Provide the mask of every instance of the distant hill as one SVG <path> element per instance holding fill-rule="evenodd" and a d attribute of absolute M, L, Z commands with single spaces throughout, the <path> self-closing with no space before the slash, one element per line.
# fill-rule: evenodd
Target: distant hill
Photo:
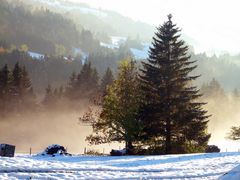
<path fill-rule="evenodd" d="M 58 51 L 71 51 L 71 49 L 79 44 L 79 33 L 76 28 L 73 22 L 63 17 L 62 15 L 50 12 L 49 10 L 41 9 L 31 9 L 26 6 L 21 4 L 20 1 L 14 1 L 0 0 L 0 39 L 6 41 L 11 44 L 19 46 L 26 44 L 30 49 L 30 50 L 45 54 L 45 53 L 52 54 Z"/>
<path fill-rule="evenodd" d="M 70 2 L 62 0 L 19 0 L 33 7 L 38 7 L 38 8 L 42 7 L 50 9 L 52 11 L 60 13 L 66 17 L 74 21 L 80 31 L 83 27 L 84 28 L 88 29 L 95 33 L 106 33 L 110 36 L 122 36 L 136 38 L 136 36 L 140 36 L 142 40 L 147 41 L 151 40 L 152 37 L 155 30 L 155 27 L 145 23 L 137 21 L 135 21 L 130 18 L 123 16 L 116 12 L 99 9 L 92 8 L 84 4 Z M 16 0 L 11 0 L 14 1 Z"/>

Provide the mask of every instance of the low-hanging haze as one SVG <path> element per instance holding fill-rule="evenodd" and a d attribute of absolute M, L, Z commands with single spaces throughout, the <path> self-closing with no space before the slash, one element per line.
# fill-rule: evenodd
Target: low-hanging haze
<path fill-rule="evenodd" d="M 170 13 L 173 14 L 174 20 L 182 30 L 182 32 L 195 40 L 194 48 L 196 52 L 201 52 L 205 51 L 211 53 L 215 52 L 216 54 L 228 52 L 232 54 L 236 54 L 240 53 L 240 24 L 238 23 L 240 15 L 239 7 L 240 3 L 238 0 L 166 0 L 123 0 L 119 1 L 107 0 L 67 0 L 70 1 L 84 3 L 88 4 L 93 7 L 98 8 L 116 11 L 135 20 L 142 21 L 157 26 L 166 20 L 166 15 Z"/>

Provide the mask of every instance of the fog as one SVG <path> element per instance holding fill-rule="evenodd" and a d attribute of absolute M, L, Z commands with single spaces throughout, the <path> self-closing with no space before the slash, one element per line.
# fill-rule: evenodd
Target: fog
<path fill-rule="evenodd" d="M 240 110 L 239 112 L 240 106 L 240 99 L 233 98 L 233 97 L 230 93 L 225 97 L 218 97 L 210 98 L 206 99 L 207 105 L 206 104 L 204 108 L 208 110 L 208 114 L 212 116 L 209 119 L 208 130 L 211 134 L 211 136 L 210 140 L 208 144 L 212 144 L 217 145 L 221 148 L 221 151 L 239 151 L 240 149 L 240 144 L 238 141 L 234 141 L 227 139 L 227 136 L 230 131 L 231 126 L 239 126 L 240 124 Z"/>
<path fill-rule="evenodd" d="M 89 150 L 95 150 L 101 153 L 108 153 L 113 148 L 121 148 L 122 144 L 107 144 L 95 146 L 90 146 L 85 140 L 87 135 L 91 134 L 92 130 L 90 125 L 80 123 L 79 119 L 88 108 L 88 103 L 86 102 L 80 106 L 79 111 L 74 110 L 70 110 L 64 105 L 63 105 L 57 109 L 46 110 L 42 110 L 38 112 L 19 115 L 14 114 L 14 115 L 9 114 L 6 118 L 1 119 L 0 124 L 0 142 L 10 144 L 16 145 L 16 149 L 17 153 L 29 153 L 31 147 L 32 153 L 39 153 L 43 151 L 48 145 L 55 144 L 59 144 L 67 148 L 68 152 L 76 154 L 84 154 L 84 149 Z"/>
<path fill-rule="evenodd" d="M 86 136 L 92 133 L 91 126 L 79 122 L 79 118 L 87 111 L 89 103 L 83 102 L 79 108 L 79 110 L 73 110 L 69 109 L 67 104 L 63 105 L 57 109 L 43 110 L 33 113 L 28 113 L 20 115 L 10 115 L 0 121 L 0 143 L 7 143 L 16 145 L 16 151 L 19 153 L 29 153 L 31 147 L 33 153 L 38 153 L 44 150 L 49 144 L 59 144 L 65 146 L 70 153 L 80 154 L 84 153 L 84 148 L 95 150 L 101 152 L 108 153 L 113 148 L 119 149 L 125 146 L 118 143 L 98 145 L 99 146 L 90 146 L 85 140 Z M 226 139 L 227 134 L 230 130 L 231 126 L 236 126 L 240 125 L 240 103 L 239 99 L 234 99 L 230 93 L 224 97 L 212 97 L 207 99 L 203 99 L 203 101 L 208 103 L 203 107 L 208 110 L 208 114 L 213 116 L 209 117 L 208 132 L 212 134 L 209 144 L 218 145 L 222 151 L 238 151 L 240 148 L 240 144 Z"/>
<path fill-rule="evenodd" d="M 240 15 L 240 11 L 238 9 L 239 5 L 239 1 L 233 0 L 230 2 L 226 0 L 210 0 L 212 1 L 204 0 L 199 1 L 186 0 L 182 1 L 176 0 L 144 0 L 140 1 L 134 0 L 131 1 L 127 0 L 118 1 L 106 0 L 68 0 L 68 1 L 84 3 L 91 5 L 92 7 L 116 11 L 125 16 L 130 17 L 137 21 L 141 21 L 157 26 L 165 21 L 166 15 L 170 13 L 173 14 L 174 20 L 178 25 L 179 27 L 183 27 L 182 32 L 188 36 L 193 44 L 196 52 L 221 53 L 229 52 L 234 54 L 239 53 L 239 48 L 240 40 L 238 35 L 240 30 L 240 26 L 237 22 Z"/>

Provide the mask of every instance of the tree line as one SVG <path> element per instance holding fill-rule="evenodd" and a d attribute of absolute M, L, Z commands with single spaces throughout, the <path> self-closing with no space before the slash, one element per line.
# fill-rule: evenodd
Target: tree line
<path fill-rule="evenodd" d="M 59 87 L 55 87 L 50 84 L 46 87 L 44 97 L 37 101 L 37 94 L 33 87 L 28 73 L 25 66 L 22 66 L 17 62 L 12 69 L 6 64 L 0 70 L 0 111 L 2 115 L 9 115 L 14 113 L 18 113 L 33 112 L 38 110 L 42 108 L 54 110 L 62 106 L 63 103 L 69 102 L 70 106 L 69 108 L 73 109 L 78 102 L 82 100 L 94 100 L 98 95 L 100 98 L 100 95 L 106 93 L 107 86 L 113 82 L 114 76 L 111 69 L 107 68 L 102 78 L 100 78 L 96 69 L 97 68 L 92 67 L 91 62 L 84 64 L 80 72 L 78 73 L 73 72 L 68 81 L 67 86 L 63 85 Z M 78 109 L 79 105 L 75 108 Z"/>
<path fill-rule="evenodd" d="M 21 65 L 25 67 L 28 72 L 34 88 L 37 94 L 43 94 L 44 90 L 49 84 L 54 87 L 66 86 L 69 77 L 71 76 L 72 72 L 78 72 L 82 69 L 85 62 L 91 62 L 92 67 L 96 68 L 99 76 L 103 76 L 107 67 L 108 67 L 114 71 L 117 69 L 118 63 L 121 59 L 125 58 L 130 55 L 129 49 L 122 47 L 123 48 L 113 50 L 102 47 L 98 49 L 91 53 L 86 57 L 79 56 L 75 57 L 67 56 L 45 55 L 43 58 L 39 59 L 31 57 L 29 53 L 19 48 L 13 48 L 5 41 L 0 41 L 0 69 L 6 64 L 12 69 L 17 62 Z"/>
<path fill-rule="evenodd" d="M 25 67 L 21 67 L 17 62 L 12 70 L 10 70 L 6 64 L 0 71 L 0 111 L 1 115 L 6 116 L 11 112 L 28 111 L 32 111 L 35 104 L 35 97 L 31 83 L 30 79 Z"/>

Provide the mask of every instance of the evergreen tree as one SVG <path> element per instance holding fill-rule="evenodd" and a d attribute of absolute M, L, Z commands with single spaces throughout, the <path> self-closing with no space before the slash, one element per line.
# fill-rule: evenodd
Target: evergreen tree
<path fill-rule="evenodd" d="M 227 100 L 227 97 L 225 93 L 223 88 L 221 86 L 219 82 L 214 78 L 207 84 L 203 84 L 201 88 L 201 93 L 202 93 L 204 98 L 211 98 L 215 101 L 221 101 L 224 100 L 222 99 Z"/>
<path fill-rule="evenodd" d="M 10 112 L 11 110 L 19 112 L 25 110 L 23 111 L 29 110 L 33 108 L 35 104 L 35 98 L 33 90 L 30 79 L 28 73 L 25 68 L 25 67 L 21 68 L 18 63 L 16 63 L 12 72 L 10 71 L 9 70 L 7 65 L 6 64 L 0 72 L 0 99 L 2 108 L 0 109 L 4 110 L 4 109 Z"/>
<path fill-rule="evenodd" d="M 31 81 L 25 67 L 20 67 L 19 63 L 16 63 L 13 70 L 12 75 L 13 76 L 11 84 L 11 92 L 13 107 L 18 111 L 25 111 L 27 108 L 29 111 L 29 107 L 31 109 L 34 107 L 35 103 L 35 97 L 32 86 Z"/>
<path fill-rule="evenodd" d="M 166 22 L 158 28 L 153 39 L 152 47 L 150 49 L 148 61 L 143 63 L 142 75 L 140 75 L 141 81 L 141 85 L 144 96 L 143 100 L 144 102 L 141 108 L 141 119 L 144 124 L 145 140 L 149 140 L 155 149 L 159 148 L 159 153 L 166 153 L 164 154 L 176 153 L 199 152 L 204 150 L 210 137 L 206 132 L 208 117 L 205 110 L 202 109 L 203 103 L 196 101 L 200 96 L 197 87 L 192 86 L 192 81 L 196 79 L 199 76 L 191 76 L 190 74 L 196 67 L 187 54 L 188 48 L 182 40 L 179 40 L 180 34 L 179 35 L 180 30 L 172 22 L 172 16 L 168 15 L 168 21 Z"/>
<path fill-rule="evenodd" d="M 114 79 L 113 74 L 110 68 L 108 67 L 101 81 L 101 83 L 100 88 L 103 95 L 106 95 L 107 87 L 113 83 Z"/>
<path fill-rule="evenodd" d="M 107 94 L 104 98 L 102 109 L 100 116 L 93 122 L 93 130 L 94 134 L 86 138 L 89 142 L 94 144 L 107 143 L 114 141 L 119 142 L 125 142 L 127 151 L 133 149 L 133 144 L 139 142 L 137 141 L 141 131 L 141 126 L 138 120 L 138 113 L 140 100 L 139 91 L 137 91 L 139 85 L 137 76 L 137 72 L 133 61 L 123 61 L 120 66 L 119 70 L 119 74 L 116 80 L 107 90 Z"/>
<path fill-rule="evenodd" d="M 2 97 L 7 95 L 9 93 L 9 89 L 10 79 L 11 81 L 10 76 L 10 72 L 7 65 L 6 65 L 1 69 L 0 74 L 0 95 L 1 99 Z"/>
<path fill-rule="evenodd" d="M 95 95 L 98 90 L 98 84 L 99 79 L 97 71 L 94 67 L 93 69 L 90 62 L 85 64 L 84 65 L 80 73 L 78 74 L 77 79 L 77 90 L 79 94 L 79 97 L 91 97 Z"/>
<path fill-rule="evenodd" d="M 11 78 L 11 74 L 9 70 L 7 65 L 5 65 L 0 71 L 0 112 L 4 114 L 6 112 L 7 112 L 9 102 L 10 94 L 10 86 Z"/>
<path fill-rule="evenodd" d="M 48 85 L 45 91 L 45 96 L 43 102 L 42 101 L 43 105 L 44 105 L 48 108 L 52 108 L 54 105 L 56 101 L 54 91 L 52 89 L 51 85 Z"/>
<path fill-rule="evenodd" d="M 14 110 L 19 111 L 20 106 L 21 108 L 22 98 L 22 91 L 21 93 L 22 87 L 22 70 L 18 62 L 17 62 L 14 67 L 12 74 L 13 78 L 11 84 L 11 91 L 12 101 L 13 109 L 16 109 Z"/>
<path fill-rule="evenodd" d="M 77 82 L 77 76 L 75 72 L 73 72 L 70 77 L 69 80 L 66 90 L 66 96 L 71 99 L 72 99 L 76 98 Z"/>

